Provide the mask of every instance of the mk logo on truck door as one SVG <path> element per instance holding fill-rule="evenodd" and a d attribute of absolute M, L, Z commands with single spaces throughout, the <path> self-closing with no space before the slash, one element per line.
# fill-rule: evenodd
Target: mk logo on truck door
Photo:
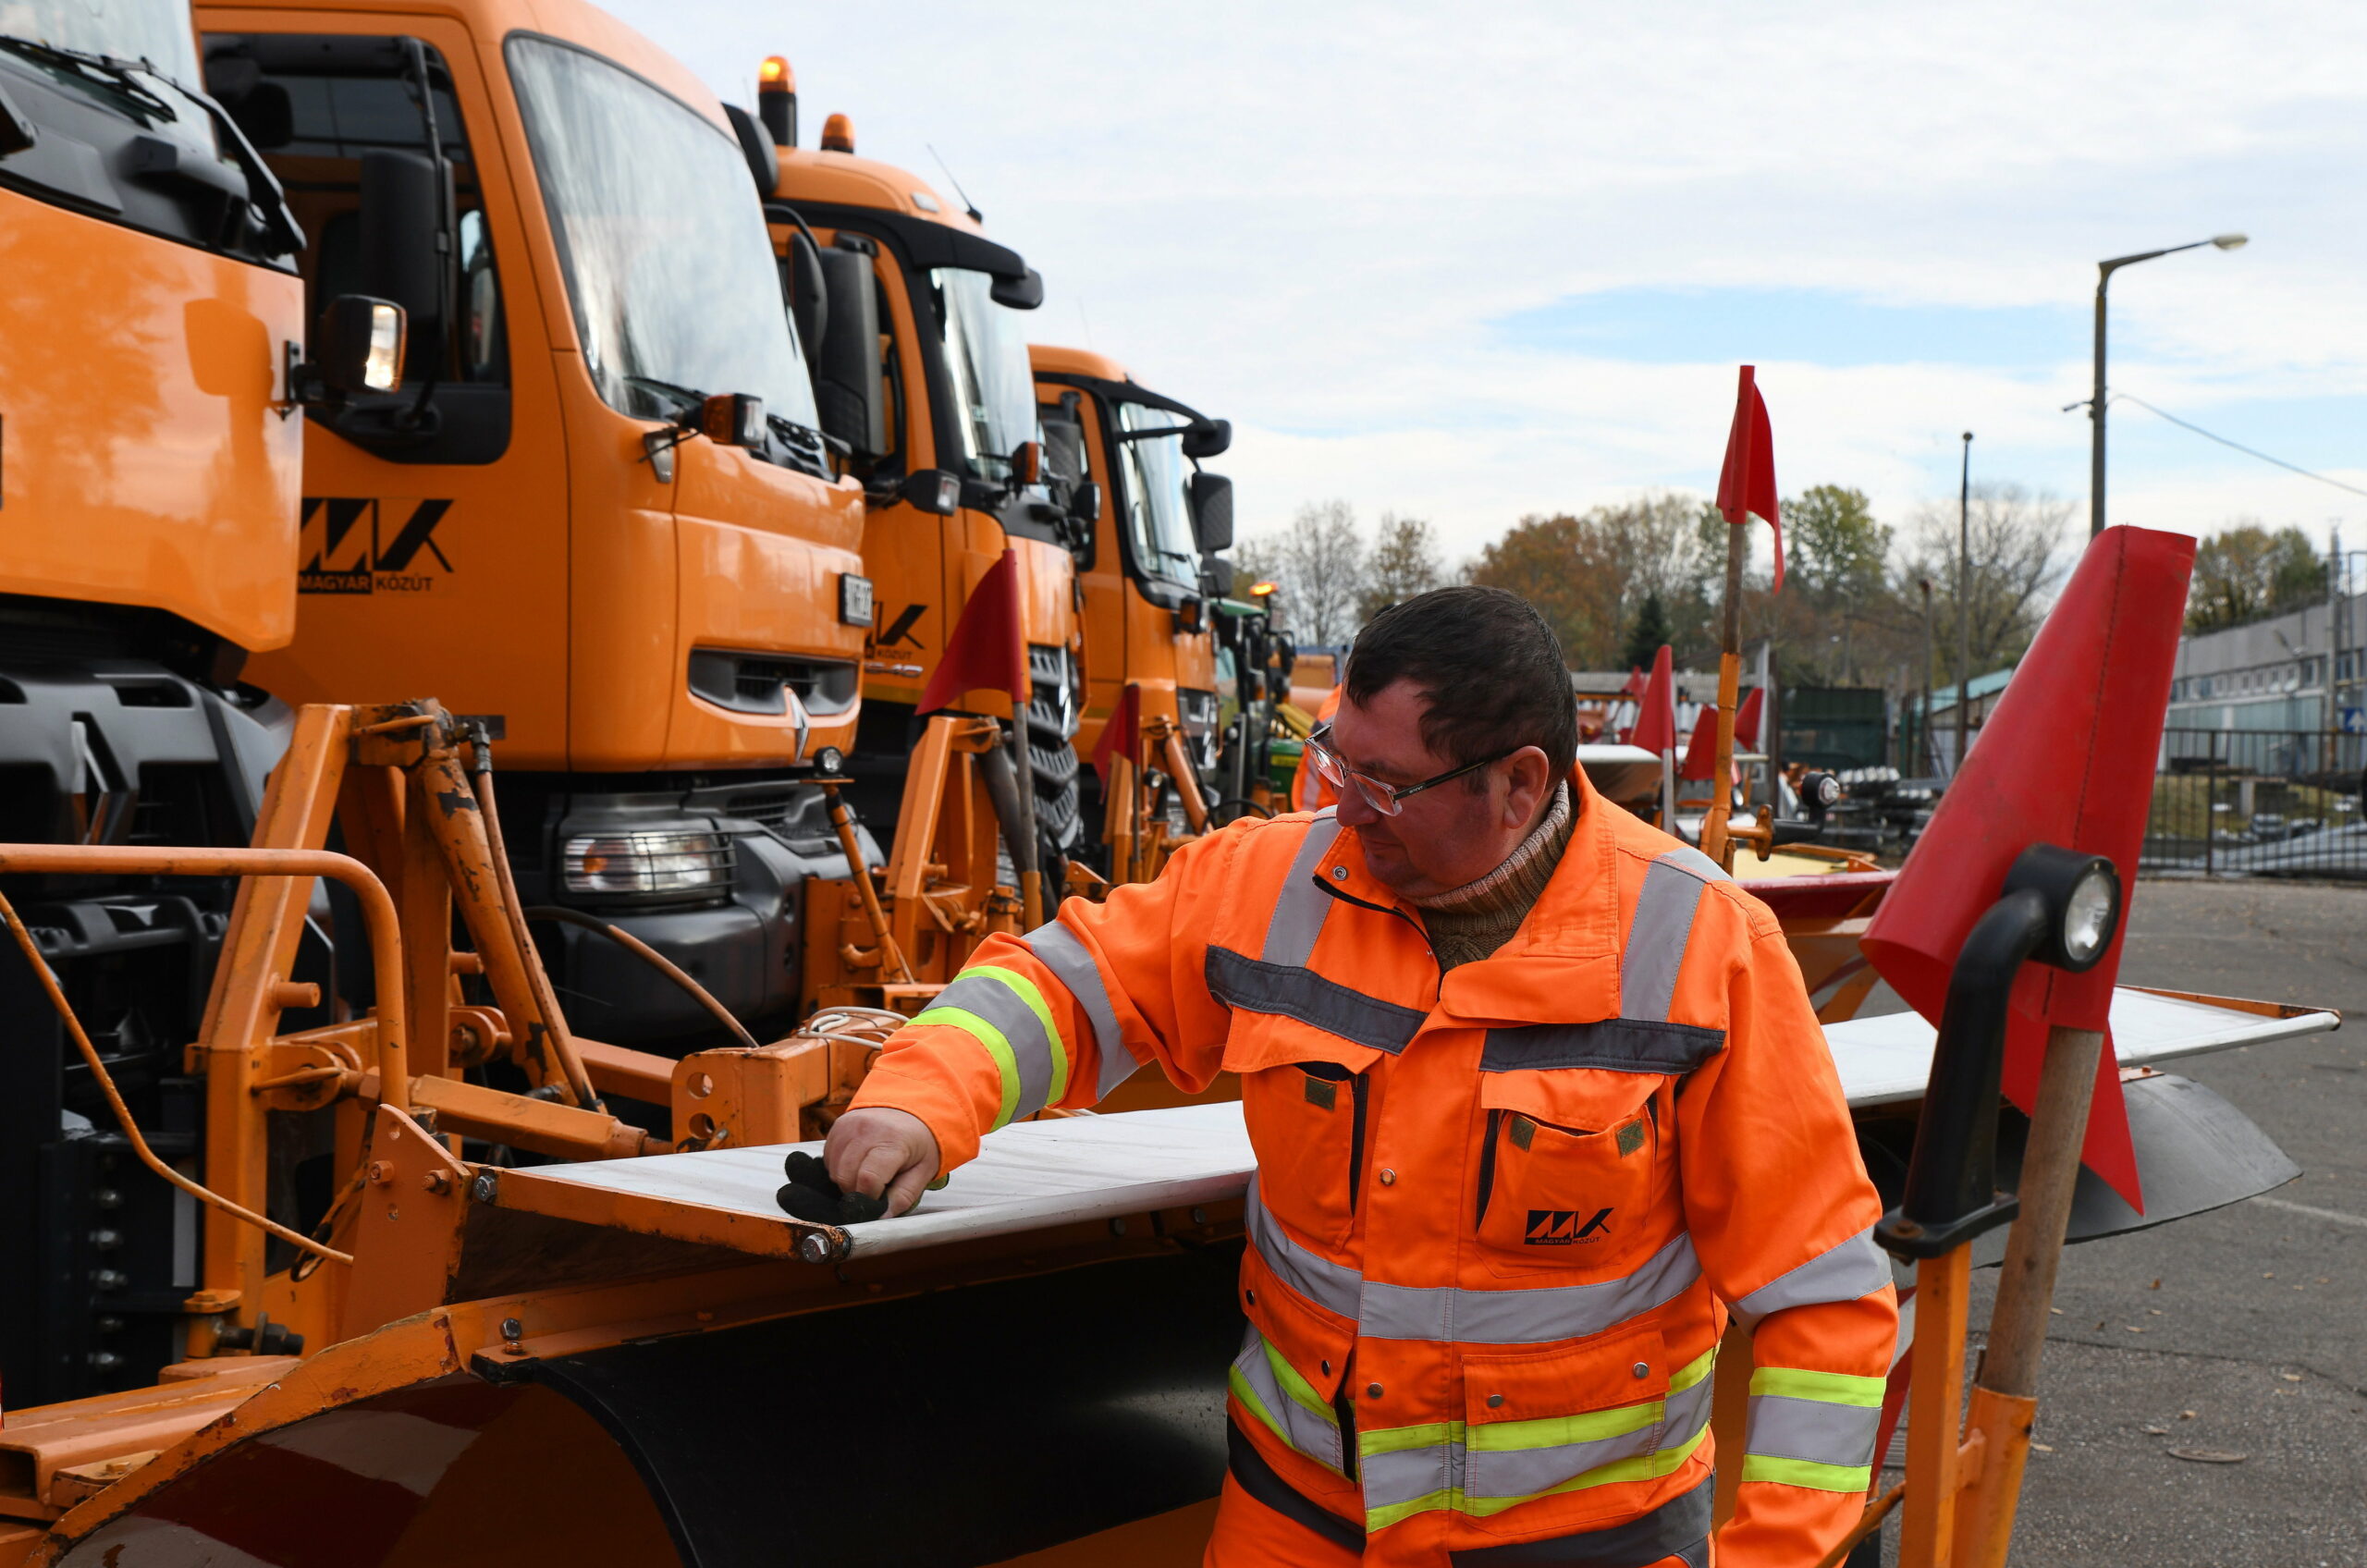
<path fill-rule="evenodd" d="M 300 593 L 335 594 L 428 592 L 455 569 L 433 536 L 453 502 L 442 498 L 313 497 L 303 500 L 300 550 Z"/>

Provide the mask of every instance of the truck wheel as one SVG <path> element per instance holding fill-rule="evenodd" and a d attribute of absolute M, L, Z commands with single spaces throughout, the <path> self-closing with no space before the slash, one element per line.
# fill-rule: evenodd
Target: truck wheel
<path fill-rule="evenodd" d="M 1066 648 L 1030 645 L 1029 655 L 1032 694 L 1025 717 L 1034 778 L 1040 861 L 1049 902 L 1056 901 L 1063 886 L 1066 860 L 1076 851 L 1082 837 L 1078 783 L 1079 761 L 1073 744 L 1078 723 L 1077 673 Z"/>

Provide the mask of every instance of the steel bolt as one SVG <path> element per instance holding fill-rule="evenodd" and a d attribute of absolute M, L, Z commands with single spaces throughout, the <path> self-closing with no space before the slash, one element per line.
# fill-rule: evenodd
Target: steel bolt
<path fill-rule="evenodd" d="M 94 1248 L 110 1249 L 120 1246 L 123 1242 L 123 1235 L 116 1230 L 102 1228 L 89 1233 L 89 1242 Z"/>
<path fill-rule="evenodd" d="M 102 1291 L 120 1290 L 128 1284 L 128 1277 L 122 1272 L 112 1269 L 98 1269 L 90 1276 L 93 1288 Z"/>
<path fill-rule="evenodd" d="M 829 1261 L 833 1253 L 828 1236 L 816 1231 L 801 1237 L 798 1248 L 799 1257 L 811 1264 L 822 1264 Z"/>
<path fill-rule="evenodd" d="M 433 1170 L 423 1174 L 423 1182 L 425 1189 L 432 1194 L 442 1194 L 449 1191 L 451 1182 L 448 1172 L 438 1170 Z"/>
<path fill-rule="evenodd" d="M 472 1183 L 472 1194 L 476 1201 L 488 1204 L 495 1201 L 497 1192 L 497 1179 L 492 1171 L 486 1170 L 476 1175 Z"/>
<path fill-rule="evenodd" d="M 114 1209 L 122 1207 L 123 1199 L 119 1191 L 110 1188 L 99 1188 L 92 1193 L 92 1201 L 95 1207 L 104 1209 Z"/>
<path fill-rule="evenodd" d="M 389 1183 L 393 1179 L 395 1173 L 391 1163 L 382 1160 L 373 1160 L 367 1166 L 365 1173 L 367 1182 L 372 1184 L 382 1185 Z"/>
<path fill-rule="evenodd" d="M 104 1371 L 115 1368 L 123 1365 L 123 1357 L 116 1352 L 102 1350 L 90 1353 L 87 1357 L 88 1365 L 94 1369 Z"/>

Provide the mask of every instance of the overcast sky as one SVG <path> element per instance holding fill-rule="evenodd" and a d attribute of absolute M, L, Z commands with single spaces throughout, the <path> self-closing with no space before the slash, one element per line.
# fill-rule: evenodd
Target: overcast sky
<path fill-rule="evenodd" d="M 1961 431 L 1974 431 L 1973 473 L 2086 502 L 2089 423 L 2060 406 L 2087 395 L 2095 260 L 2243 230 L 2247 250 L 2192 251 L 2119 273 L 2113 287 L 2114 386 L 2228 436 L 2367 489 L 2367 307 L 2361 299 L 2367 135 L 2367 7 L 2337 4 L 1952 6 L 1261 5 L 751 4 L 746 0 L 607 0 L 733 102 L 748 103 L 765 53 L 792 59 L 808 147 L 828 111 L 852 115 L 862 153 L 908 165 L 941 188 L 933 143 L 1003 241 L 1024 251 L 1049 284 L 1036 333 L 1115 355 L 1142 381 L 1234 422 L 1233 474 L 1245 533 L 1278 527 L 1302 501 L 1343 496 L 1367 519 L 1388 508 L 1433 519 L 1456 554 L 1470 553 L 1524 513 L 1581 508 L 1659 487 L 1712 487 L 1741 361 L 1754 361 L 1772 410 L 1782 486 L 1859 485 L 1889 521 L 1955 492 Z M 2121 403 L 2113 406 L 2112 519 L 2204 533 L 2242 514 L 2367 542 L 2367 499 L 2272 469 Z"/>

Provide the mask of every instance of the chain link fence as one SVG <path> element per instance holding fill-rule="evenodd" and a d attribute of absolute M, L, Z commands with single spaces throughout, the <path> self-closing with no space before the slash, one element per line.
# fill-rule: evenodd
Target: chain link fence
<path fill-rule="evenodd" d="M 2367 769 L 2367 736 L 2316 731 L 2167 729 L 2164 734 L 2140 866 L 2149 873 L 2367 878 L 2367 811 L 2362 811 L 2362 771 Z"/>

